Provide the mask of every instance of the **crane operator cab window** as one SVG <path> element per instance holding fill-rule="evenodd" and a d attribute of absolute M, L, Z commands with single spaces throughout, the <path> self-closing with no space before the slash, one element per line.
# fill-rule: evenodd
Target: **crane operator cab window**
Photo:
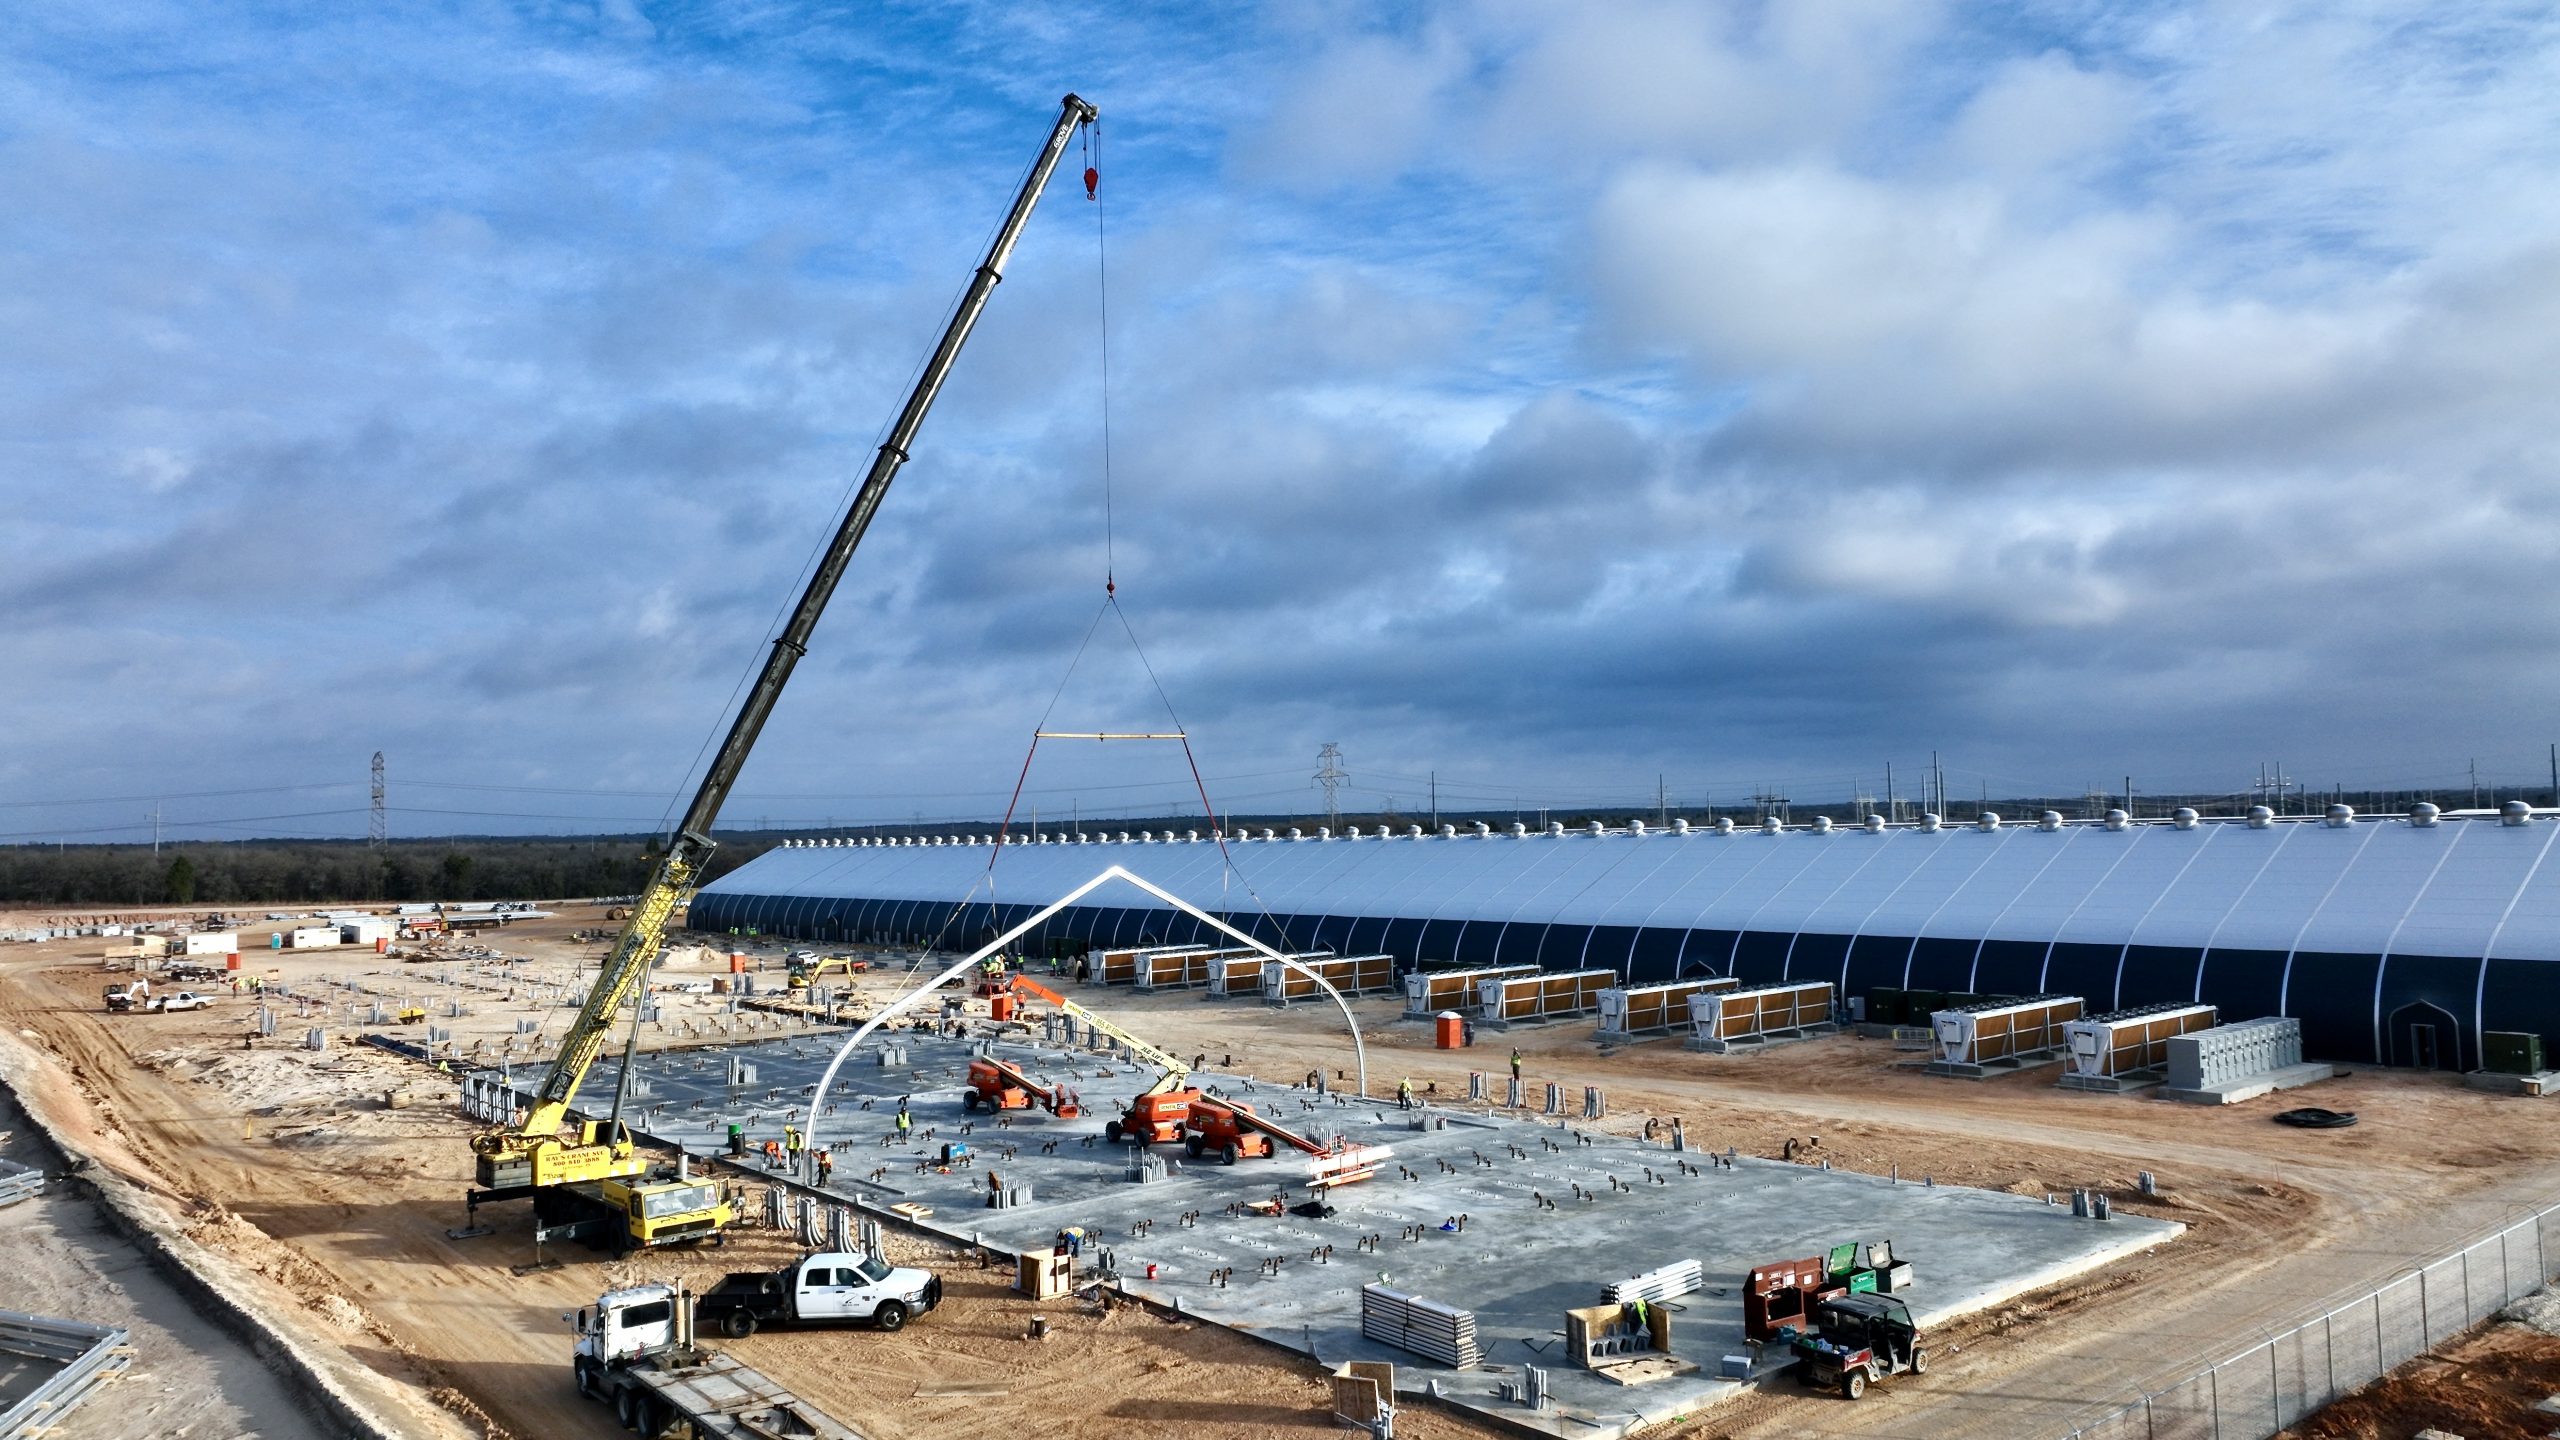
<path fill-rule="evenodd" d="M 647 1194 L 645 1198 L 646 1215 L 654 1219 L 690 1214 L 710 1210 L 719 1203 L 720 1195 L 717 1185 L 703 1184 L 672 1188 Z M 636 1192 L 633 1198 L 635 1206 L 640 1205 L 644 1197 Z"/>

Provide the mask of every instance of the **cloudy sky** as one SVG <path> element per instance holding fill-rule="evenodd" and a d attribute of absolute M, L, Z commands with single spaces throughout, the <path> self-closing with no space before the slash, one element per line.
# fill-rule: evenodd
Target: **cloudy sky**
<path fill-rule="evenodd" d="M 1944 756 L 1958 794 L 2240 788 L 2272 759 L 2317 787 L 2541 780 L 2560 692 L 2560 27 L 2546 5 L 1483 3 L 1194 7 L 591 3 L 259 6 L 30 1 L 0 14 L 0 835 L 146 838 L 154 802 L 174 835 L 362 834 L 366 761 L 387 752 L 395 833 L 647 827 L 661 815 L 789 599 L 1068 89 L 1101 107 L 1099 207 L 1061 173 L 727 812 L 739 824 L 981 815 L 1003 808 L 1033 730 L 1167 725 L 1136 635 L 1223 808 L 1305 809 L 1319 744 L 1342 744 L 1356 803 L 1479 805 L 1739 801 L 1756 785 L 1833 801 Z M 1178 748 L 1051 745 L 1028 777 L 1043 814 L 1163 808 L 1190 786 Z M 1107 397 L 1111 552 L 1128 627 L 1103 614 Z"/>

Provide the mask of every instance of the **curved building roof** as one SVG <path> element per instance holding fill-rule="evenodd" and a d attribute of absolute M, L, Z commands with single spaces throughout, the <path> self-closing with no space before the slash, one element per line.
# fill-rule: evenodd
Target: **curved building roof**
<path fill-rule="evenodd" d="M 2454 819 L 2426 826 L 2402 820 L 2163 823 L 1759 831 L 1632 831 L 1338 838 L 1006 846 L 989 875 L 989 845 L 800 843 L 771 851 L 704 889 L 692 911 L 696 929 L 749 929 L 828 940 L 941 938 L 973 945 L 1115 863 L 1275 943 L 1390 952 L 1410 961 L 1608 966 L 1637 981 L 1705 970 L 1757 979 L 1829 979 L 1851 996 L 1879 987 L 2083 995 L 2093 1010 L 2165 1001 L 2217 1002 L 2228 1018 L 2297 1014 L 2314 1055 L 2475 1067 L 2482 1030 L 2559 1031 L 2560 885 L 2560 823 Z M 1037 945 L 1192 941 L 1201 927 L 1129 886 L 1103 888 L 1029 938 Z"/>

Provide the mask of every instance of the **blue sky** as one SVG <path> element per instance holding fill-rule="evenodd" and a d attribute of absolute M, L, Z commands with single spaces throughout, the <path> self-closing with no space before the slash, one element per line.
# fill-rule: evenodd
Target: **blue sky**
<path fill-rule="evenodd" d="M 1113 556 L 1126 608 L 1223 806 L 1305 808 L 1318 744 L 1343 744 L 1359 802 L 1515 804 L 1736 800 L 1760 784 L 1827 801 L 1945 755 L 1958 790 L 2238 789 L 2270 759 L 2317 786 L 2538 780 L 2560 724 L 2560 604 L 2538 580 L 2559 529 L 2560 29 L 2547 7 L 1839 3 L 1201 7 L 639 4 L 233 7 L 28 3 L 0 21 L 0 665 L 0 834 L 133 839 L 156 798 L 175 836 L 361 832 L 365 761 L 388 753 L 395 832 L 643 827 L 657 819 L 772 626 L 1068 89 L 1100 105 L 1108 257 Z M 1164 709 L 1130 650 L 1106 628 L 1060 691 L 1105 572 L 1096 211 L 1070 181 L 1053 189 L 747 774 L 733 823 L 971 816 L 1001 808 L 1043 709 L 1059 729 L 1155 724 Z M 1189 788 L 1178 752 L 1044 748 L 1029 781 L 1043 812 L 1162 808 Z"/>

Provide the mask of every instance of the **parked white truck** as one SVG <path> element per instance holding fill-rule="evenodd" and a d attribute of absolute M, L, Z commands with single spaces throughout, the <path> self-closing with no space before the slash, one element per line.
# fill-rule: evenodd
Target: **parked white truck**
<path fill-rule="evenodd" d="M 577 1336 L 572 1365 L 581 1395 L 611 1406 L 621 1426 L 652 1440 L 688 1424 L 697 1440 L 764 1440 L 781 1435 L 801 1440 L 864 1440 L 857 1431 L 798 1399 L 772 1379 L 726 1355 L 694 1344 L 691 1297 L 675 1285 L 646 1284 L 606 1292 L 595 1305 L 569 1318 Z"/>

